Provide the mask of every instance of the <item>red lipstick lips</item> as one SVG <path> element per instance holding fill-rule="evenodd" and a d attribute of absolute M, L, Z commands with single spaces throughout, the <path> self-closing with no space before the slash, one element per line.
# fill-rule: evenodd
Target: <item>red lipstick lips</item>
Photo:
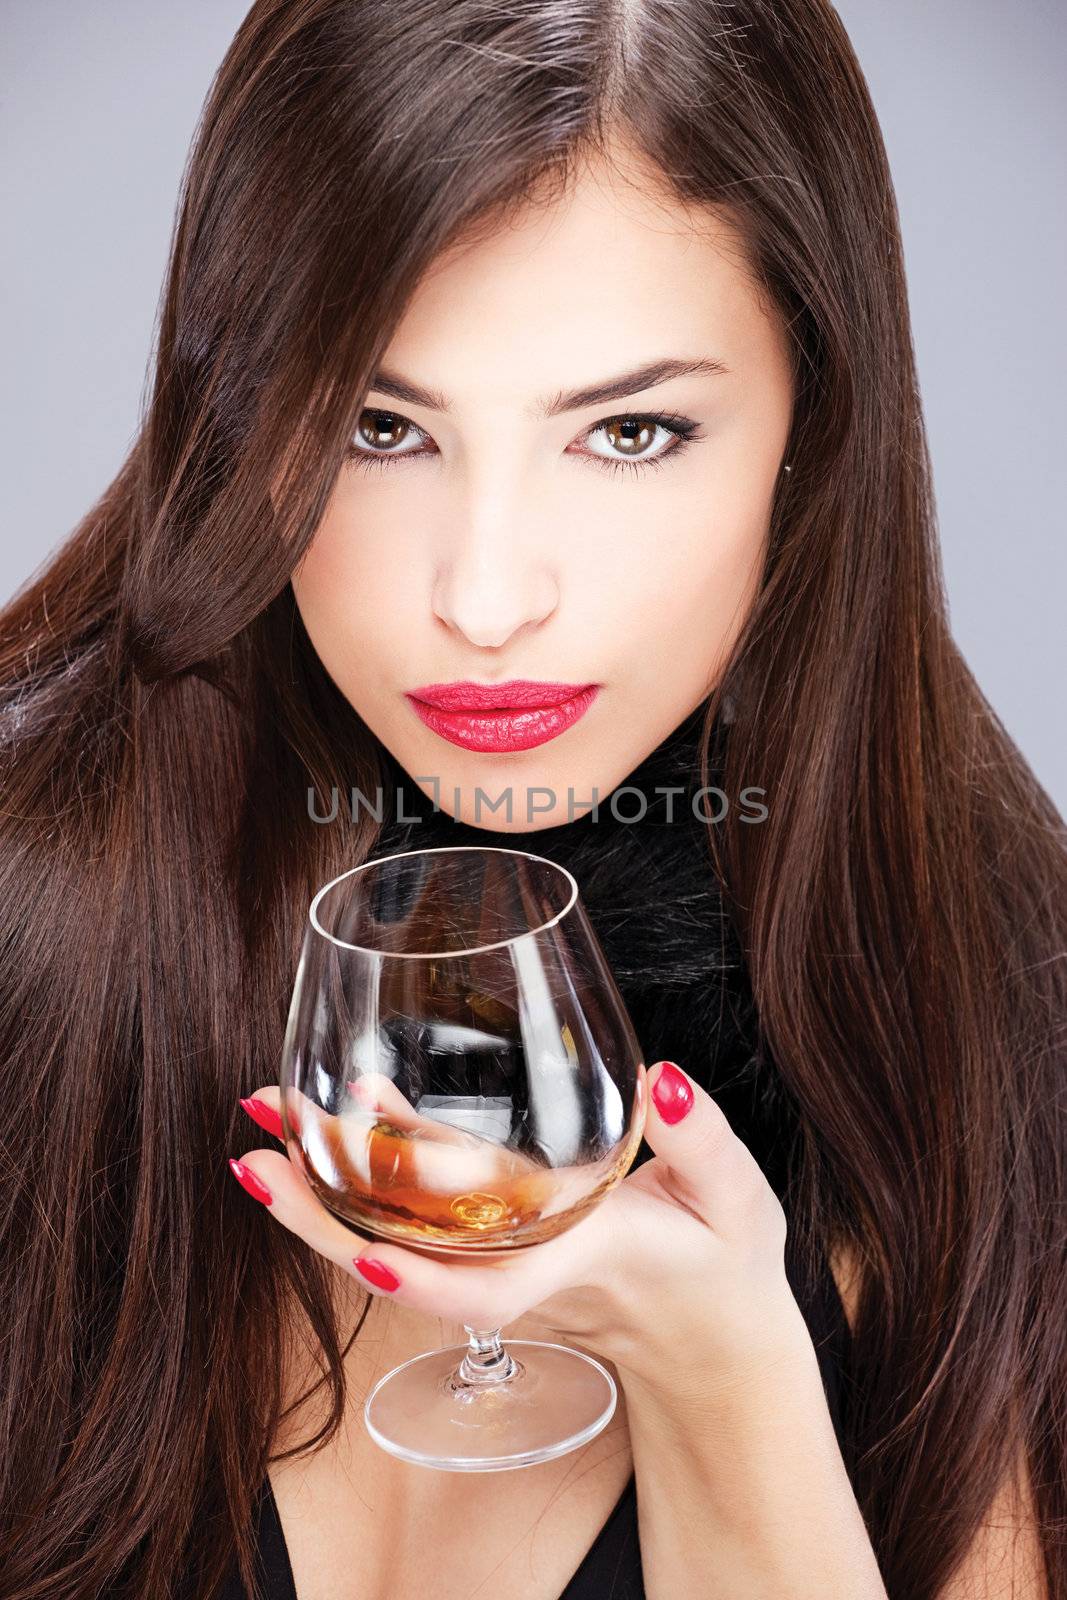
<path fill-rule="evenodd" d="M 483 752 L 506 752 L 531 748 L 558 736 L 586 712 L 600 690 L 597 684 L 567 684 L 518 679 L 493 685 L 468 682 L 429 684 L 408 692 L 406 697 L 423 722 L 442 737 L 463 748 Z"/>

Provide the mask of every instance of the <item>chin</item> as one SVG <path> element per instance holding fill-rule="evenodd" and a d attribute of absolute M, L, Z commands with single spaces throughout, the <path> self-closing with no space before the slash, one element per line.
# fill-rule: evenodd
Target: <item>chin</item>
<path fill-rule="evenodd" d="M 539 832 L 577 819 L 592 807 L 575 805 L 569 814 L 565 796 L 548 810 L 535 809 L 546 797 L 533 794 L 530 811 L 527 815 L 526 786 L 512 785 L 512 813 L 510 820 L 504 804 L 494 811 L 483 797 L 476 812 L 475 787 L 461 789 L 461 806 L 458 812 L 441 804 L 455 820 L 485 832 L 503 836 Z M 508 786 L 481 785 L 484 794 L 491 800 Z M 442 785 L 442 803 L 447 790 Z"/>

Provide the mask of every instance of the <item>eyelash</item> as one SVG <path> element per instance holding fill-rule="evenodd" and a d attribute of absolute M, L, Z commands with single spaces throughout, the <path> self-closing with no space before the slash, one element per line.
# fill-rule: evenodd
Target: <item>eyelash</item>
<path fill-rule="evenodd" d="M 689 444 L 703 437 L 696 422 L 679 414 L 659 412 L 625 412 L 606 417 L 586 430 L 585 437 L 609 426 L 613 423 L 627 422 L 657 426 L 675 435 L 676 442 L 653 456 L 643 459 L 613 458 L 592 453 L 583 458 L 611 472 L 625 471 L 638 472 L 663 466 L 669 458 L 681 453 Z M 419 459 L 421 452 L 413 451 L 398 452 L 380 451 L 349 444 L 347 457 L 362 466 L 378 467 L 401 460 Z M 425 436 L 425 430 L 401 414 L 384 408 L 364 408 L 362 415 L 397 418 Z"/>

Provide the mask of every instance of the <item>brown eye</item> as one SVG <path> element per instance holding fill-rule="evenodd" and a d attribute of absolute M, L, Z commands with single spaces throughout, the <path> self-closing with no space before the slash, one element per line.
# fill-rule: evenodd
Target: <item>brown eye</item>
<path fill-rule="evenodd" d="M 619 454 L 630 457 L 642 454 L 651 444 L 659 430 L 657 424 L 648 420 L 635 418 L 616 418 L 602 425 L 603 431 Z"/>
<path fill-rule="evenodd" d="M 585 435 L 587 449 L 580 452 L 597 465 L 615 471 L 626 469 L 633 471 L 660 466 L 687 446 L 689 441 L 703 437 L 693 419 L 671 413 L 632 413 L 606 418 Z"/>
<path fill-rule="evenodd" d="M 360 417 L 356 432 L 362 441 L 373 448 L 388 451 L 404 441 L 412 425 L 401 416 L 386 411 L 374 410 L 365 410 Z"/>

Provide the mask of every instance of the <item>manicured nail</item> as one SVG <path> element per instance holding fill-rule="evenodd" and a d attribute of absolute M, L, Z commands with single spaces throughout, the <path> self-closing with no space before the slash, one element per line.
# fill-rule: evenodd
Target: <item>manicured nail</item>
<path fill-rule="evenodd" d="M 253 1171 L 238 1160 L 231 1158 L 229 1164 L 232 1173 L 245 1190 L 257 1200 L 266 1205 L 271 1205 L 273 1198 L 270 1191 L 258 1178 Z"/>
<path fill-rule="evenodd" d="M 274 1136 L 280 1139 L 284 1138 L 280 1114 L 263 1101 L 255 1097 L 240 1099 L 241 1106 L 254 1122 Z"/>
<path fill-rule="evenodd" d="M 356 1257 L 353 1264 L 365 1279 L 377 1288 L 389 1291 L 399 1288 L 400 1280 L 387 1265 L 375 1259 Z"/>
<path fill-rule="evenodd" d="M 692 1108 L 694 1101 L 692 1089 L 684 1074 L 671 1062 L 665 1062 L 651 1090 L 651 1096 L 662 1119 L 669 1124 L 674 1124 L 681 1120 Z"/>

